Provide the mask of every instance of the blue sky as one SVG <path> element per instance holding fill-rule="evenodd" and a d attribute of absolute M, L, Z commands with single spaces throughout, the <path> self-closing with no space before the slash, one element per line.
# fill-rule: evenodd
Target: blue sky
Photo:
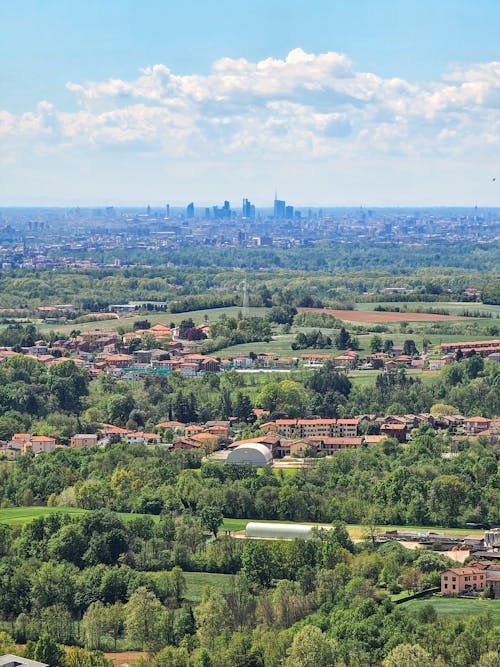
<path fill-rule="evenodd" d="M 237 0 L 162 0 L 0 0 L 0 204 L 150 203 L 196 201 L 210 204 L 227 197 L 236 202 L 245 195 L 262 205 L 269 202 L 276 186 L 281 196 L 300 204 L 349 205 L 499 204 L 498 171 L 500 151 L 500 3 L 496 0 L 308 0 Z"/>

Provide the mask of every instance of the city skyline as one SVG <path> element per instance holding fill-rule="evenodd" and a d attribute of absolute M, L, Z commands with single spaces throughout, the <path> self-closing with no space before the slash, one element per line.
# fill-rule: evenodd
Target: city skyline
<path fill-rule="evenodd" d="M 434 9 L 430 2 L 358 1 L 353 3 L 301 2 L 270 2 L 242 3 L 235 9 L 225 0 L 207 4 L 192 0 L 183 8 L 167 8 L 155 0 L 144 3 L 90 2 L 82 6 L 55 1 L 44 5 L 25 0 L 19 13 L 19 3 L 2 2 L 0 16 L 7 36 L 0 47 L 0 150 L 0 205 L 131 205 L 191 202 L 194 192 L 200 202 L 240 201 L 249 195 L 255 207 L 267 206 L 270 191 L 289 192 L 302 206 L 496 206 L 500 201 L 497 178 L 500 149 L 500 65 L 495 39 L 500 23 L 500 6 L 489 0 L 475 4 L 445 0 Z"/>

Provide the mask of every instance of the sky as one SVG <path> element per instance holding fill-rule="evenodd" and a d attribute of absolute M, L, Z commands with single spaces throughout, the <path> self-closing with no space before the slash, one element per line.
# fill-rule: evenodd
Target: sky
<path fill-rule="evenodd" d="M 182 0 L 0 0 L 0 205 L 75 205 L 216 204 L 227 198 L 236 206 L 246 196 L 259 206 L 271 204 L 274 192 L 294 205 L 355 206 L 500 206 L 500 1 L 489 0 Z"/>

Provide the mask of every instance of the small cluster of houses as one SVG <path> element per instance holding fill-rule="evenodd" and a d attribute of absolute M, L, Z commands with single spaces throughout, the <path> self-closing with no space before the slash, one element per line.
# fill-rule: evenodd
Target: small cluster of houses
<path fill-rule="evenodd" d="M 434 359 L 427 355 L 405 355 L 401 346 L 393 346 L 390 351 L 368 354 L 363 360 L 357 351 L 347 350 L 339 355 L 324 353 L 309 353 L 283 358 L 272 352 L 263 352 L 247 355 L 236 354 L 223 359 L 199 353 L 201 341 L 181 339 L 179 327 L 170 327 L 160 322 L 148 328 L 135 330 L 121 335 L 117 331 L 93 329 L 56 341 L 50 346 L 44 341 L 38 341 L 32 346 L 22 348 L 22 353 L 48 366 L 59 363 L 70 356 L 77 365 L 87 368 L 93 377 L 103 373 L 110 373 L 117 377 L 135 381 L 146 375 L 176 372 L 188 377 L 201 376 L 208 372 L 215 373 L 231 369 L 244 370 L 255 369 L 288 370 L 300 366 L 306 369 L 319 369 L 329 360 L 337 370 L 346 372 L 361 368 L 382 369 L 389 372 L 405 367 L 435 372 L 454 361 L 459 350 L 464 356 L 473 351 L 500 363 L 500 341 L 495 340 L 449 343 L 441 344 L 441 358 Z M 194 327 L 199 334 L 194 338 L 207 338 L 210 326 L 206 323 Z M 0 350 L 0 362 L 17 353 L 11 349 Z M 146 348 L 128 352 L 132 343 L 137 347 L 147 338 Z"/>
<path fill-rule="evenodd" d="M 208 453 L 223 449 L 231 449 L 248 442 L 264 444 L 276 459 L 321 455 L 330 455 L 338 451 L 376 444 L 385 438 L 394 438 L 401 443 L 409 441 L 411 430 L 425 423 L 436 429 L 448 429 L 466 436 L 487 437 L 493 442 L 500 442 L 500 419 L 491 419 L 480 416 L 465 418 L 460 415 L 443 416 L 438 418 L 428 413 L 381 416 L 365 414 L 350 418 L 277 419 L 265 422 L 266 411 L 254 409 L 255 417 L 261 421 L 260 430 L 264 433 L 249 440 L 233 440 L 231 429 L 237 419 L 208 421 L 204 424 L 186 424 L 173 420 L 163 421 L 155 426 L 155 432 L 136 431 L 106 423 L 102 424 L 99 434 L 76 434 L 71 438 L 69 446 L 75 448 L 103 445 L 123 440 L 128 444 L 169 444 L 175 449 L 199 449 Z M 36 455 L 53 451 L 58 447 L 64 447 L 54 437 L 17 432 L 8 443 L 0 443 L 0 456 L 11 459 L 30 450 Z M 378 433 L 364 434 L 359 431 L 362 422 L 376 425 Z"/>

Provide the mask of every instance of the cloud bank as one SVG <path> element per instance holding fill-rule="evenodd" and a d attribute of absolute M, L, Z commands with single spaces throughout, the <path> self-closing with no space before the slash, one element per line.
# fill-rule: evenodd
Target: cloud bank
<path fill-rule="evenodd" d="M 178 75 L 162 63 L 144 68 L 134 80 L 110 79 L 102 81 L 68 82 L 67 87 L 77 103 L 71 111 L 58 108 L 47 101 L 41 101 L 34 110 L 18 115 L 0 110 L 0 136 L 4 161 L 15 161 L 21 147 L 39 157 L 77 151 L 87 154 L 102 151 L 124 151 L 132 155 L 164 157 L 170 160 L 257 159 L 295 161 L 404 159 L 494 159 L 500 149 L 500 61 L 452 67 L 439 80 L 414 83 L 398 78 L 384 78 L 374 73 L 358 71 L 348 56 L 333 52 L 313 54 L 296 47 L 284 59 L 268 58 L 258 62 L 227 58 L 214 62 L 208 74 Z"/>

